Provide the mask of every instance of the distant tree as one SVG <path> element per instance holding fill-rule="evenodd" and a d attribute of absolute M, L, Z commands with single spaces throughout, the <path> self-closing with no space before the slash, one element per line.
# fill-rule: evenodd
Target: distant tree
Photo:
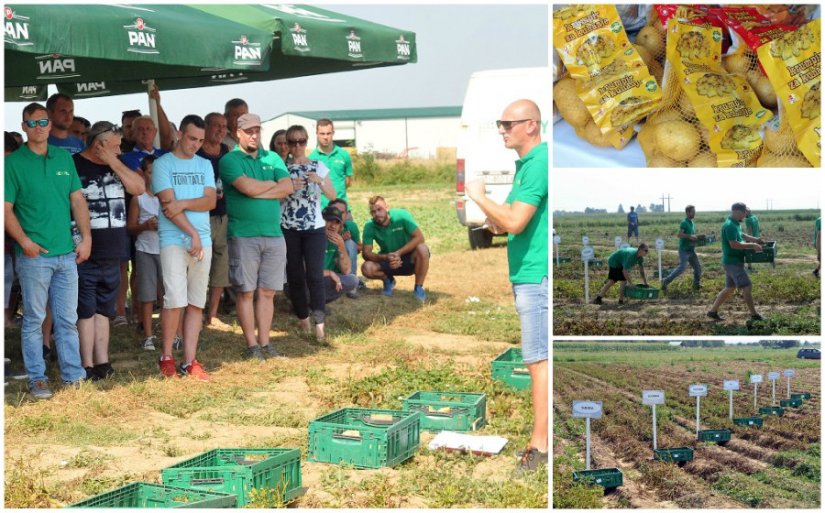
<path fill-rule="evenodd" d="M 619 204 L 617 212 L 619 214 L 624 214 L 625 212 L 622 204 Z"/>
<path fill-rule="evenodd" d="M 640 204 L 639 204 L 636 209 L 637 213 L 645 213 L 648 211 L 646 207 Z"/>

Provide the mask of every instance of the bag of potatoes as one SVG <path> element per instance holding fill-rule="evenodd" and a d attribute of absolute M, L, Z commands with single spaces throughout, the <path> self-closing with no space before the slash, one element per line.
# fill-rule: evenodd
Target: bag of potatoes
<path fill-rule="evenodd" d="M 814 20 L 759 47 L 757 51 L 759 60 L 776 92 L 779 103 L 781 122 L 776 126 L 766 127 L 765 138 L 766 151 L 758 161 L 759 167 L 819 167 L 821 163 L 821 95 L 820 91 L 821 73 L 821 59 L 820 54 L 821 28 L 818 20 Z"/>
<path fill-rule="evenodd" d="M 611 146 L 618 149 L 623 148 L 633 136 L 635 123 L 653 110 L 662 97 L 659 85 L 648 69 L 640 54 L 629 41 L 615 5 L 569 5 L 555 8 L 553 15 L 554 46 L 569 74 L 554 85 L 554 101 L 563 118 L 574 127 L 578 136 L 597 146 Z"/>
<path fill-rule="evenodd" d="M 639 139 L 649 167 L 740 167 L 754 165 L 762 149 L 761 126 L 774 115 L 770 111 L 762 107 L 746 79 L 726 72 L 720 64 L 723 30 L 718 20 L 699 16 L 684 18 L 675 13 L 667 21 L 667 60 L 661 109 L 649 119 L 640 132 Z"/>

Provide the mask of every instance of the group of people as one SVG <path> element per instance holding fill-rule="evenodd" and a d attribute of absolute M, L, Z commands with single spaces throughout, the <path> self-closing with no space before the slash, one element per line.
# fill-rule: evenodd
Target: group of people
<path fill-rule="evenodd" d="M 721 227 L 722 264 L 725 274 L 725 287 L 719 292 L 706 316 L 716 321 L 725 320 L 719 313 L 719 308 L 739 290 L 749 311 L 751 320 L 764 320 L 755 308 L 752 295 L 752 283 L 748 274 L 752 271 L 751 261 L 746 261 L 747 251 L 762 252 L 765 241 L 762 236 L 758 217 L 743 203 L 737 202 L 732 205 L 730 214 Z M 685 207 L 685 218 L 681 221 L 677 235 L 679 263 L 662 281 L 661 290 L 666 293 L 670 284 L 690 266 L 693 271 L 693 290 L 701 290 L 702 267 L 696 252 L 698 239 L 694 222 L 696 210 L 692 204 Z M 636 247 L 619 248 L 608 257 L 608 278 L 594 300 L 593 304 L 602 304 L 604 295 L 615 283 L 619 283 L 619 304 L 623 303 L 625 285 L 631 281 L 630 273 L 634 267 L 638 267 L 643 284 L 649 286 L 645 273 L 644 258 L 649 252 L 649 246 L 643 242 Z M 813 271 L 814 276 L 819 277 L 821 254 L 821 218 L 816 218 L 813 243 L 817 251 L 817 266 Z M 628 213 L 628 237 L 631 233 L 631 226 L 638 237 L 638 218 L 634 216 L 632 222 Z M 746 232 L 741 228 L 744 220 Z"/>
<path fill-rule="evenodd" d="M 23 109 L 21 126 L 27 140 L 23 143 L 6 134 L 5 180 L 6 276 L 6 322 L 15 268 L 23 302 L 21 346 L 31 394 L 38 399 L 52 397 L 44 365 L 53 330 L 61 378 L 66 386 L 109 377 L 114 372 L 108 353 L 110 325 L 125 324 L 127 287 L 131 284 L 133 307 L 144 332 L 143 349 L 159 352 L 159 371 L 166 377 L 190 376 L 207 381 L 211 378 L 196 357 L 201 326 L 227 327 L 216 315 L 225 289 L 231 287 L 248 357 L 261 360 L 279 355 L 269 338 L 276 291 L 287 289 L 301 331 L 324 343 L 326 304 L 343 295 L 358 298 L 357 255 L 363 254 L 363 278 L 383 280 L 383 294 L 393 296 L 396 276 L 415 275 L 414 296 L 423 302 L 430 254 L 421 229 L 407 210 L 391 208 L 381 195 L 369 199 L 371 219 L 360 230 L 353 220 L 346 193 L 354 172 L 348 152 L 333 143 L 334 125 L 328 118 L 317 121 L 318 147 L 307 155 L 308 131 L 298 124 L 274 135 L 267 150 L 261 142 L 261 121 L 240 98 L 227 101 L 224 112 L 185 116 L 177 129 L 168 122 L 156 88 L 150 95 L 158 102 L 158 124 L 136 110 L 122 113 L 123 129 L 106 120 L 91 124 L 73 115 L 73 100 L 57 92 L 45 104 L 31 103 Z M 152 311 L 161 297 L 160 342 L 153 334 Z M 172 351 L 182 348 L 182 360 L 178 366 Z M 161 147 L 153 146 L 158 133 Z"/>

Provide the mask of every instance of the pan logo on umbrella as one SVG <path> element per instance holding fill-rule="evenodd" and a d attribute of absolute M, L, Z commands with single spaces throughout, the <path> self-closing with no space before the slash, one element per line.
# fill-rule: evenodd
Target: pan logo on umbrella
<path fill-rule="evenodd" d="M 256 66 L 260 66 L 262 63 L 262 53 L 261 44 L 250 42 L 248 37 L 246 35 L 242 35 L 239 40 L 231 42 L 234 44 L 234 64 Z"/>
<path fill-rule="evenodd" d="M 308 44 L 308 37 L 306 29 L 303 29 L 297 21 L 290 30 L 295 51 L 306 52 L 310 51 L 310 48 Z"/>
<path fill-rule="evenodd" d="M 111 94 L 111 91 L 107 89 L 106 83 L 102 81 L 98 82 L 75 83 L 76 91 L 72 96 L 73 98 L 94 97 Z"/>
<path fill-rule="evenodd" d="M 29 41 L 29 28 L 28 17 L 17 15 L 11 7 L 7 6 L 4 9 L 4 16 L 6 20 L 4 24 L 4 43 L 18 46 L 31 46 L 33 43 Z"/>
<path fill-rule="evenodd" d="M 361 47 L 361 38 L 356 35 L 355 30 L 351 30 L 349 34 L 346 39 L 348 40 L 348 56 L 352 58 L 357 59 L 363 58 L 363 55 Z"/>
<path fill-rule="evenodd" d="M 406 41 L 403 35 L 400 35 L 398 40 L 395 41 L 396 45 L 397 55 L 397 59 L 402 60 L 409 60 L 411 55 L 410 42 Z"/>
<path fill-rule="evenodd" d="M 52 54 L 41 55 L 34 58 L 35 62 L 37 63 L 39 72 L 36 78 L 41 81 L 45 80 L 49 81 L 54 80 L 80 77 L 81 75 L 76 68 L 76 62 L 74 58 L 62 56 L 53 52 Z"/>
<path fill-rule="evenodd" d="M 143 18 L 137 17 L 132 25 L 124 25 L 123 27 L 127 32 L 129 48 L 127 48 L 127 52 L 146 54 L 160 54 L 156 47 L 156 29 L 148 26 Z"/>

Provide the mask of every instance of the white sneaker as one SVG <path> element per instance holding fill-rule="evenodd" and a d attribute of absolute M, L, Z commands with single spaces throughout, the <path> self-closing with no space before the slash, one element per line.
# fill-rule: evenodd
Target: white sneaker
<path fill-rule="evenodd" d="M 149 351 L 155 351 L 156 349 L 154 342 L 156 337 L 154 336 L 149 336 L 144 339 L 143 345 L 143 349 Z"/>

